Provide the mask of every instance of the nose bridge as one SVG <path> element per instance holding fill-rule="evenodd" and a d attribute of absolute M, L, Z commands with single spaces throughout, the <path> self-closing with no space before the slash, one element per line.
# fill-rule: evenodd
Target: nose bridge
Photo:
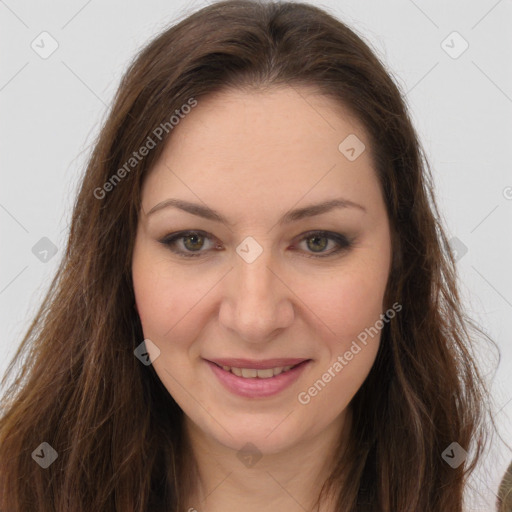
<path fill-rule="evenodd" d="M 238 286 L 250 291 L 255 300 L 259 300 L 269 293 L 269 289 L 274 286 L 275 275 L 268 269 L 275 265 L 270 238 L 258 237 L 258 241 L 251 236 L 247 236 L 236 248 L 235 267 L 234 271 L 235 278 L 238 282 Z"/>
<path fill-rule="evenodd" d="M 271 249 L 265 249 L 254 261 L 249 262 L 240 257 L 235 267 L 235 276 L 240 292 L 246 291 L 247 295 L 246 299 L 257 301 L 268 301 L 271 295 L 275 297 L 275 274 L 269 270 L 272 265 Z"/>
<path fill-rule="evenodd" d="M 249 245 L 249 251 L 236 254 L 234 268 L 230 275 L 230 283 L 228 297 L 224 298 L 221 310 L 221 320 L 224 326 L 235 331 L 237 336 L 248 341 L 264 341 L 270 338 L 273 332 L 290 324 L 293 319 L 293 307 L 287 295 L 287 288 L 276 275 L 272 252 L 268 246 L 264 248 L 259 244 L 262 249 L 255 259 L 246 256 L 256 247 Z M 241 243 L 237 252 L 248 247 Z"/>

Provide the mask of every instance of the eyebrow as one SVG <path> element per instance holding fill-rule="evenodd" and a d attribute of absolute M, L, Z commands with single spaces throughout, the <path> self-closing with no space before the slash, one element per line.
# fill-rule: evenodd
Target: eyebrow
<path fill-rule="evenodd" d="M 324 202 L 289 211 L 282 216 L 278 223 L 280 225 L 297 221 L 306 218 L 322 214 L 336 208 L 356 208 L 361 210 L 366 213 L 367 211 L 365 207 L 348 199 L 338 198 Z M 169 198 L 157 204 L 148 212 L 147 216 L 152 214 L 165 208 L 171 207 L 211 220 L 224 223 L 229 226 L 233 225 L 222 215 L 209 207 L 179 199 Z"/>

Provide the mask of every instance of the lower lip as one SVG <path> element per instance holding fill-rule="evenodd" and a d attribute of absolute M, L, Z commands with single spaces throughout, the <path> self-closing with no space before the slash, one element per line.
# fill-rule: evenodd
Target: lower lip
<path fill-rule="evenodd" d="M 221 383 L 226 388 L 233 393 L 240 396 L 252 398 L 258 398 L 269 397 L 278 394 L 298 379 L 308 365 L 311 360 L 308 360 L 301 363 L 295 367 L 274 377 L 264 379 L 258 378 L 245 378 L 237 376 L 229 371 L 224 370 L 213 362 L 206 361 Z"/>

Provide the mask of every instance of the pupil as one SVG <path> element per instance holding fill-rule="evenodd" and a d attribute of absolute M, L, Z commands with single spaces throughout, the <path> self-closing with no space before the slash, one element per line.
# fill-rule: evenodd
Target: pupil
<path fill-rule="evenodd" d="M 320 240 L 323 239 L 325 241 L 326 238 L 321 236 L 315 236 L 309 239 L 311 240 L 318 241 L 320 238 Z M 326 248 L 325 247 L 325 243 L 323 244 L 321 244 L 320 249 Z M 315 244 L 317 248 L 319 247 L 315 241 Z"/>
<path fill-rule="evenodd" d="M 199 235 L 195 234 L 191 235 L 187 236 L 189 237 L 185 237 L 189 240 L 196 240 L 196 242 L 193 241 L 192 243 L 194 246 L 197 242 L 197 238 L 198 239 L 202 238 Z M 201 244 L 199 244 L 199 247 L 194 247 L 191 249 L 199 249 Z"/>

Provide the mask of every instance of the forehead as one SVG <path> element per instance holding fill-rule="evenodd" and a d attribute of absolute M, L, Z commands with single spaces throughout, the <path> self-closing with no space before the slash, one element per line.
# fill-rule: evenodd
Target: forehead
<path fill-rule="evenodd" d="M 232 205 L 239 196 L 248 201 L 260 201 L 261 205 L 268 203 L 296 202 L 306 195 L 309 202 L 326 199 L 326 193 L 338 197 L 340 192 L 354 200 L 366 189 L 366 193 L 374 194 L 379 190 L 370 155 L 368 137 L 358 120 L 338 102 L 309 88 L 295 86 L 274 88 L 258 91 L 227 90 L 199 99 L 197 106 L 184 116 L 174 128 L 159 159 L 145 180 L 143 191 L 145 209 L 174 192 L 193 200 L 212 201 L 217 207 L 226 199 Z M 345 140 L 356 141 L 359 156 L 350 160 L 343 151 Z"/>
<path fill-rule="evenodd" d="M 287 159 L 308 152 L 316 153 L 320 149 L 338 149 L 337 138 L 355 133 L 362 139 L 366 139 L 365 131 L 359 122 L 345 106 L 331 98 L 320 94 L 310 87 L 275 87 L 263 90 L 248 91 L 237 89 L 228 89 L 199 99 L 198 104 L 190 113 L 183 117 L 174 129 L 166 147 L 175 154 L 194 145 L 198 153 L 204 155 L 203 148 L 207 148 L 213 156 L 218 155 L 243 160 L 247 156 L 260 156 L 266 160 L 272 156 L 279 157 L 281 151 L 286 151 Z"/>

